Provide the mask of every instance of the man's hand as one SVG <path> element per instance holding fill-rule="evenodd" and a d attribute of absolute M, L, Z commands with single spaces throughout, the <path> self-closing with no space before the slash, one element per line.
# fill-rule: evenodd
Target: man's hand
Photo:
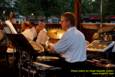
<path fill-rule="evenodd" d="M 48 43 L 48 51 L 54 53 L 55 49 L 54 51 L 54 44 L 50 43 Z"/>

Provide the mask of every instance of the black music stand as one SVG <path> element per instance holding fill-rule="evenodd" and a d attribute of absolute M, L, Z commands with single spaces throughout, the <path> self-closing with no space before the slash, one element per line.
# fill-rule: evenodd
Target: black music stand
<path fill-rule="evenodd" d="M 31 45 L 25 37 L 21 34 L 7 34 L 8 39 L 11 41 L 16 48 L 26 51 L 32 51 L 27 53 L 32 53 L 30 52 L 35 51 Z"/>
<path fill-rule="evenodd" d="M 35 51 L 26 38 L 21 34 L 7 34 L 8 39 L 12 42 L 13 46 L 15 46 L 16 50 L 17 53 L 18 51 L 19 55 L 19 62 L 18 63 L 19 67 L 18 65 L 19 69 L 19 77 L 21 77 L 21 67 L 23 63 L 22 59 L 23 53 L 22 55 L 23 51 L 24 51 L 30 55 L 28 55 L 29 57 L 29 62 L 31 65 L 32 61 L 32 53 Z M 29 67 L 29 69 L 30 69 L 30 68 Z"/>

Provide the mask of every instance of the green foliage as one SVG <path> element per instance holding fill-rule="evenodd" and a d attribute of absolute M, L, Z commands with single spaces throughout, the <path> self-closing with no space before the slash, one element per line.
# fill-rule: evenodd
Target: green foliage
<path fill-rule="evenodd" d="M 94 2 L 91 0 L 82 0 L 81 3 L 81 11 L 83 15 L 95 14 L 99 15 L 100 13 L 100 0 L 95 0 L 95 2 Z"/>
<path fill-rule="evenodd" d="M 0 19 L 4 20 L 8 15 L 9 13 L 12 9 L 10 6 L 9 2 L 8 2 L 5 0 L 0 0 Z"/>
<path fill-rule="evenodd" d="M 110 15 L 115 15 L 115 0 L 105 0 L 106 2 L 107 3 L 103 2 L 103 5 L 106 5 L 104 6 L 103 7 L 104 14 L 105 16 Z M 105 7 L 105 8 L 104 9 L 104 7 Z"/>
<path fill-rule="evenodd" d="M 73 11 L 73 6 L 71 6 L 71 4 L 73 0 L 17 0 L 15 7 L 17 8 L 17 12 L 18 10 L 22 15 L 26 15 L 27 16 L 32 14 L 30 13 L 35 13 L 33 14 L 37 16 L 40 15 L 50 16 L 53 15 L 58 15 L 58 16 L 64 12 L 67 11 Z"/>
<path fill-rule="evenodd" d="M 93 3 L 92 0 L 82 0 L 81 7 L 82 15 L 89 15 L 90 13 L 90 15 L 94 14 L 95 15 L 100 15 L 100 8 L 101 0 L 95 0 Z M 114 15 L 115 15 L 115 0 L 102 0 L 102 6 L 103 4 L 102 8 L 103 16 Z"/>
<path fill-rule="evenodd" d="M 0 0 L 0 7 L 7 7 L 5 6 L 10 7 L 9 3 L 5 0 Z"/>

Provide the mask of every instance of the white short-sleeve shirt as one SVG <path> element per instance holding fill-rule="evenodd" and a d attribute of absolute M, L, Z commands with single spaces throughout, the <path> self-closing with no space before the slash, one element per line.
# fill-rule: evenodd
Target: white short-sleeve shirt
<path fill-rule="evenodd" d="M 44 29 L 40 31 L 37 37 L 36 42 L 36 43 L 45 45 L 49 38 L 47 34 L 47 33 L 46 29 Z"/>
<path fill-rule="evenodd" d="M 22 34 L 28 39 L 33 40 L 34 38 L 33 34 L 31 30 L 32 29 L 27 29 L 23 31 Z"/>
<path fill-rule="evenodd" d="M 33 28 L 32 26 L 31 30 L 33 34 L 33 38 L 36 38 L 37 36 L 37 32 L 34 26 Z"/>
<path fill-rule="evenodd" d="M 86 60 L 86 43 L 84 35 L 78 30 L 77 31 L 76 27 L 72 27 L 70 28 L 65 32 L 63 36 L 54 46 L 54 50 L 58 53 L 62 54 L 62 55 L 65 59 L 66 61 L 72 63 L 77 62 L 81 62 Z"/>

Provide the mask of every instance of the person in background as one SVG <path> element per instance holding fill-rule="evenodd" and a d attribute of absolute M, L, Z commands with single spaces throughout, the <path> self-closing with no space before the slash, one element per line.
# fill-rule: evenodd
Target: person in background
<path fill-rule="evenodd" d="M 48 38 L 46 27 L 45 29 L 46 24 L 45 24 L 44 20 L 40 20 L 38 26 L 37 25 L 36 29 L 38 33 L 36 41 L 37 44 L 42 44 L 44 47 L 46 43 L 47 42 L 49 37 Z"/>
<path fill-rule="evenodd" d="M 34 42 L 37 37 L 37 33 L 35 24 L 31 22 L 30 25 L 31 23 L 31 30 L 33 34 L 33 40 Z"/>
<path fill-rule="evenodd" d="M 49 47 L 50 51 L 48 52 L 56 53 L 60 54 L 64 59 L 64 61 L 59 64 L 62 68 L 66 69 L 83 67 L 85 64 L 83 63 L 85 63 L 87 58 L 86 53 L 86 41 L 83 33 L 79 31 L 76 27 L 75 23 L 75 19 L 74 14 L 70 13 L 71 12 L 67 12 L 65 13 L 61 16 L 61 20 L 60 23 L 62 27 L 63 30 L 65 30 L 65 32 L 61 39 L 55 44 L 53 44 L 49 43 Z"/>
<path fill-rule="evenodd" d="M 31 26 L 29 21 L 24 22 L 21 26 L 22 32 L 22 34 L 29 40 L 33 40 L 34 38 L 32 30 L 31 31 L 32 26 Z"/>
<path fill-rule="evenodd" d="M 8 26 L 4 28 L 6 33 L 17 34 L 18 33 L 13 24 L 16 24 L 16 18 L 15 13 L 11 12 L 8 18 L 9 19 L 5 21 L 5 24 Z"/>

